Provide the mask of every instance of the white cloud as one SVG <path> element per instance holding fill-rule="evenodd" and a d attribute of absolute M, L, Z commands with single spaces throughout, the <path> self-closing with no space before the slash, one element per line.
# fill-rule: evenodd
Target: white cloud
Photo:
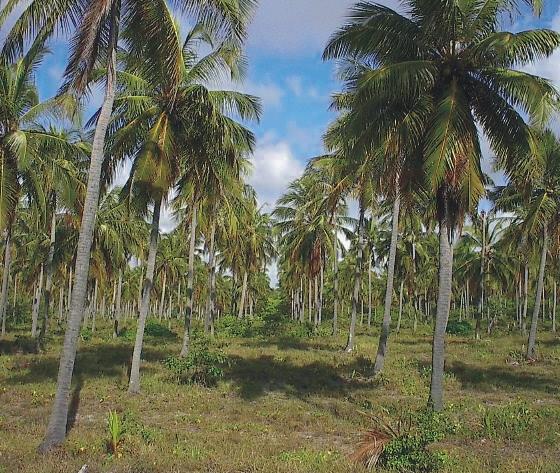
<path fill-rule="evenodd" d="M 285 55 L 291 55 L 301 53 L 316 54 L 321 52 L 331 34 L 344 24 L 346 14 L 351 6 L 357 2 L 354 0 L 262 0 L 259 7 L 250 30 L 249 45 L 258 50 L 266 50 Z M 398 3 L 393 0 L 387 0 L 379 2 L 394 6 Z"/>
<path fill-rule="evenodd" d="M 267 204 L 272 208 L 277 200 L 286 189 L 290 182 L 301 176 L 304 170 L 304 165 L 296 159 L 288 143 L 284 141 L 276 141 L 271 133 L 258 144 L 252 159 L 253 168 L 253 172 L 248 181 L 256 190 L 260 204 Z"/>

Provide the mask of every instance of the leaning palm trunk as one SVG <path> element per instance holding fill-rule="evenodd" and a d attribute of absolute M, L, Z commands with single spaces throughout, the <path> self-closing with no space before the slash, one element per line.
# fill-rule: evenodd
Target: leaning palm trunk
<path fill-rule="evenodd" d="M 445 337 L 449 314 L 452 290 L 453 247 L 450 240 L 451 236 L 446 222 L 442 219 L 440 223 L 440 248 L 439 285 L 435 325 L 433 338 L 432 357 L 432 371 L 429 404 L 435 412 L 443 410 L 443 384 L 445 353 Z"/>
<path fill-rule="evenodd" d="M 247 288 L 248 274 L 246 270 L 244 272 L 242 287 L 238 311 L 238 317 L 239 319 L 243 318 L 244 306 L 246 296 Z"/>
<path fill-rule="evenodd" d="M 334 300 L 333 325 L 333 335 L 337 336 L 338 330 L 338 317 L 339 295 L 338 267 L 338 233 L 335 229 L 334 247 L 333 266 L 333 277 L 334 281 L 333 286 L 334 296 L 333 294 Z"/>
<path fill-rule="evenodd" d="M 162 201 L 160 196 L 156 201 L 154 206 L 151 230 L 149 250 L 143 292 L 142 303 L 140 310 L 133 354 L 131 368 L 128 392 L 131 394 L 138 394 L 140 391 L 140 366 L 144 332 L 147 317 L 149 309 L 151 292 L 153 285 L 154 274 L 159 235 L 159 225 Z"/>
<path fill-rule="evenodd" d="M 52 217 L 50 233 L 50 243 L 46 266 L 46 279 L 44 301 L 42 324 L 39 339 L 40 343 L 43 343 L 45 337 L 48 329 L 49 315 L 49 310 L 51 302 L 51 295 L 53 282 L 54 264 L 54 256 L 56 240 L 56 202 L 54 202 L 52 210 L 53 214 Z"/>
<path fill-rule="evenodd" d="M 385 296 L 384 314 L 379 342 L 374 369 L 374 375 L 383 370 L 385 358 L 387 353 L 388 340 L 390 332 L 391 318 L 391 307 L 393 295 L 394 277 L 396 255 L 398 239 L 398 231 L 400 212 L 400 196 L 396 195 L 393 207 L 392 226 L 387 275 L 386 291 Z"/>
<path fill-rule="evenodd" d="M 534 307 L 532 317 L 530 330 L 527 347 L 527 353 L 526 355 L 527 359 L 532 360 L 536 358 L 536 337 L 538 321 L 544 285 L 544 279 L 548 246 L 548 232 L 545 225 L 543 232 L 543 241 L 541 255 Z"/>
<path fill-rule="evenodd" d="M 196 238 L 197 212 L 197 208 L 195 204 L 193 211 L 191 220 L 189 253 L 187 283 L 187 304 L 184 323 L 185 327 L 182 346 L 180 354 L 181 357 L 185 357 L 188 353 L 190 344 L 190 330 L 192 317 L 193 303 L 193 293 L 194 271 L 194 262 Z"/>
<path fill-rule="evenodd" d="M 102 165 L 103 163 L 105 138 L 112 111 L 115 96 L 116 74 L 116 52 L 114 48 L 118 31 L 111 31 L 109 41 L 113 47 L 108 53 L 109 63 L 107 71 L 107 80 L 104 101 L 98 118 L 93 141 L 87 187 L 76 256 L 76 264 L 75 279 L 73 288 L 69 321 L 65 336 L 59 367 L 56 393 L 47 431 L 45 438 L 39 448 L 40 452 L 45 452 L 62 443 L 65 436 L 71 383 L 86 295 L 89 270 L 90 252 L 93 239 L 93 233 L 99 198 Z"/>
<path fill-rule="evenodd" d="M 348 339 L 345 351 L 352 352 L 355 346 L 355 331 L 357 315 L 359 296 L 361 284 L 361 278 L 362 262 L 364 246 L 364 237 L 363 233 L 364 221 L 364 214 L 365 210 L 362 202 L 360 201 L 359 219 L 358 226 L 358 252 L 354 276 L 354 287 L 352 301 L 352 311 Z"/>
<path fill-rule="evenodd" d="M 5 251 L 3 268 L 2 287 L 2 291 L 0 301 L 0 315 L 2 319 L 2 336 L 5 336 L 6 332 L 6 318 L 7 314 L 8 292 L 9 277 L 11 262 L 11 238 L 9 232 L 6 240 L 5 247 Z"/>

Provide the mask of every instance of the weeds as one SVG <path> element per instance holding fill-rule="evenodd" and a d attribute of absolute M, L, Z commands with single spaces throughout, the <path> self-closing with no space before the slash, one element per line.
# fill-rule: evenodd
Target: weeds
<path fill-rule="evenodd" d="M 121 420 L 117 412 L 110 410 L 108 417 L 108 429 L 110 437 L 108 444 L 108 449 L 110 454 L 116 455 L 119 447 L 123 439 L 124 430 L 122 425 Z"/>

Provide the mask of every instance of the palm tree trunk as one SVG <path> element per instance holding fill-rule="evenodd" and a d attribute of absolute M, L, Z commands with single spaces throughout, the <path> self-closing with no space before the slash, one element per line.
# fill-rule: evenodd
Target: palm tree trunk
<path fill-rule="evenodd" d="M 400 196 L 396 195 L 393 205 L 392 225 L 388 264 L 387 271 L 387 277 L 383 320 L 374 369 L 374 374 L 378 374 L 383 370 L 385 358 L 387 354 L 388 344 L 388 340 L 390 332 L 391 318 L 391 305 L 393 296 L 394 276 L 395 265 L 398 237 L 398 232 L 400 213 Z"/>
<path fill-rule="evenodd" d="M 403 298 L 404 280 L 401 280 L 400 288 L 399 293 L 399 312 L 396 330 L 397 334 L 398 333 L 400 332 L 402 316 L 403 306 Z"/>
<path fill-rule="evenodd" d="M 333 335 L 337 336 L 338 330 L 338 316 L 339 294 L 338 267 L 338 233 L 335 229 L 334 247 L 333 268 L 333 275 L 334 283 L 333 281 L 334 299 L 333 326 Z"/>
<path fill-rule="evenodd" d="M 440 243 L 439 283 L 435 325 L 433 338 L 432 357 L 432 371 L 429 404 L 435 412 L 443 410 L 443 384 L 445 353 L 445 335 L 449 316 L 452 288 L 453 249 L 450 239 L 450 235 L 447 224 L 443 218 L 440 224 L 440 233 L 439 237 Z"/>
<path fill-rule="evenodd" d="M 196 239 L 197 213 L 196 203 L 193 207 L 191 220 L 189 253 L 187 281 L 187 304 L 184 322 L 184 332 L 182 346 L 180 354 L 181 357 L 186 357 L 188 353 L 190 344 L 190 331 L 193 307 L 193 295 L 194 273 L 194 263 Z"/>
<path fill-rule="evenodd" d="M 215 244 L 216 224 L 214 221 L 211 226 L 209 252 L 209 259 L 208 263 L 209 267 L 209 278 L 208 282 L 209 284 L 208 288 L 209 292 L 208 306 L 208 310 L 205 317 L 205 324 L 204 322 L 205 333 L 209 333 L 213 324 L 215 305 Z"/>
<path fill-rule="evenodd" d="M 322 311 L 323 305 L 324 283 L 324 268 L 323 264 L 321 264 L 320 273 L 320 287 L 319 291 L 318 310 L 318 325 L 320 326 L 322 322 Z"/>
<path fill-rule="evenodd" d="M 524 295 L 523 309 L 522 320 L 522 332 L 525 336 L 526 332 L 526 324 L 528 309 L 528 275 L 529 271 L 528 264 L 526 261 L 524 269 L 524 289 L 523 287 Z"/>
<path fill-rule="evenodd" d="M 548 250 L 548 233 L 546 225 L 543 230 L 543 241 L 541 254 L 535 299 L 535 301 L 531 323 L 530 331 L 528 341 L 526 358 L 533 361 L 536 357 L 536 337 L 539 314 L 544 284 L 544 280 L 547 254 Z"/>
<path fill-rule="evenodd" d="M 117 287 L 117 292 L 116 299 L 114 316 L 113 333 L 113 338 L 117 338 L 119 334 L 119 327 L 121 316 L 122 292 L 122 270 L 119 270 L 119 275 Z"/>
<path fill-rule="evenodd" d="M 46 279 L 44 301 L 42 326 L 39 338 L 40 343 L 43 341 L 48 329 L 48 324 L 49 310 L 51 301 L 51 297 L 54 269 L 54 256 L 56 240 L 56 199 L 53 199 L 52 208 L 52 216 L 50 232 L 50 243 L 46 266 Z"/>
<path fill-rule="evenodd" d="M 368 323 L 368 327 L 372 326 L 371 325 L 372 313 L 372 259 L 371 254 L 368 263 Z"/>
<path fill-rule="evenodd" d="M 96 325 L 96 320 L 98 309 L 98 297 L 99 285 L 99 281 L 96 277 L 92 307 L 93 305 L 92 326 L 92 333 L 96 332 L 95 331 Z"/>
<path fill-rule="evenodd" d="M 552 332 L 555 333 L 556 331 L 556 319 L 557 299 L 557 284 L 556 279 L 553 284 L 553 299 L 552 320 Z"/>
<path fill-rule="evenodd" d="M 43 281 L 44 271 L 44 267 L 41 263 L 40 273 L 37 286 L 36 295 L 33 306 L 32 311 L 32 324 L 31 335 L 33 338 L 37 338 L 38 317 L 39 315 L 40 303 L 42 296 Z"/>
<path fill-rule="evenodd" d="M 144 332 L 147 317 L 150 303 L 150 298 L 153 282 L 159 235 L 159 227 L 162 199 L 160 196 L 156 201 L 154 206 L 152 222 L 146 273 L 144 281 L 144 285 L 142 301 L 138 322 L 135 342 L 132 360 L 128 393 L 132 394 L 136 394 L 140 392 L 140 366 Z"/>
<path fill-rule="evenodd" d="M 248 274 L 246 269 L 244 273 L 242 285 L 242 289 L 240 299 L 238 310 L 238 317 L 239 319 L 243 318 L 245 300 L 246 296 L 247 288 L 247 284 Z"/>
<path fill-rule="evenodd" d="M 2 291 L 0 299 L 0 313 L 2 320 L 2 337 L 4 337 L 6 333 L 6 320 L 7 312 L 9 281 L 9 277 L 11 262 L 11 236 L 9 232 L 8 233 L 5 244 L 4 262 L 3 267 L 2 287 Z"/>
<path fill-rule="evenodd" d="M 358 227 L 358 251 L 356 264 L 354 274 L 354 287 L 352 301 L 352 311 L 348 339 L 345 351 L 352 352 L 355 347 L 355 331 L 361 282 L 362 263 L 364 247 L 364 217 L 365 209 L 362 201 L 360 198 L 360 203 Z"/>
<path fill-rule="evenodd" d="M 163 276 L 162 291 L 160 300 L 159 315 L 159 319 L 161 320 L 164 314 L 165 301 L 167 276 L 166 272 L 164 270 Z"/>
<path fill-rule="evenodd" d="M 62 443 L 65 437 L 71 383 L 86 295 L 89 270 L 90 253 L 100 192 L 101 171 L 104 158 L 105 137 L 112 112 L 115 94 L 116 76 L 116 43 L 119 32 L 112 28 L 109 34 L 109 43 L 107 77 L 104 101 L 98 118 L 93 141 L 86 193 L 76 256 L 76 269 L 69 322 L 66 332 L 59 367 L 56 392 L 53 406 L 46 435 L 39 448 L 39 452 L 45 452 Z"/>

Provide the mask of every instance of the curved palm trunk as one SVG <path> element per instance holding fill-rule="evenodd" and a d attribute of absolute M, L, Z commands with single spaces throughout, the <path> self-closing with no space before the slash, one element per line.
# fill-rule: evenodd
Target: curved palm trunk
<path fill-rule="evenodd" d="M 190 331 L 193 307 L 193 294 L 194 272 L 194 262 L 196 238 L 197 214 L 197 207 L 194 205 L 191 220 L 189 253 L 187 283 L 187 304 L 184 323 L 185 323 L 185 327 L 182 346 L 180 354 L 181 357 L 185 357 L 188 353 L 190 344 Z"/>
<path fill-rule="evenodd" d="M 435 325 L 433 338 L 432 357 L 432 371 L 429 404 L 435 412 L 443 410 L 443 383 L 445 356 L 445 336 L 450 308 L 452 288 L 453 248 L 450 241 L 450 234 L 446 223 L 442 220 L 440 227 L 439 283 Z"/>
<path fill-rule="evenodd" d="M 242 287 L 238 311 L 238 317 L 239 319 L 243 318 L 244 306 L 246 295 L 247 290 L 248 274 L 246 270 L 244 272 Z"/>
<path fill-rule="evenodd" d="M 164 316 L 165 304 L 165 300 L 167 281 L 167 275 L 165 271 L 164 272 L 163 276 L 162 291 L 159 307 L 159 320 L 161 321 Z"/>
<path fill-rule="evenodd" d="M 536 358 L 536 337 L 538 321 L 541 304 L 544 285 L 544 280 L 547 254 L 548 250 L 548 231 L 545 225 L 543 232 L 543 241 L 541 254 L 535 299 L 527 347 L 527 353 L 526 355 L 527 359 L 532 360 Z"/>
<path fill-rule="evenodd" d="M 526 324 L 528 309 L 528 275 L 529 271 L 528 264 L 526 261 L 524 268 L 524 284 L 523 293 L 524 299 L 523 303 L 522 324 L 522 333 L 526 336 Z"/>
<path fill-rule="evenodd" d="M 391 307 L 393 295 L 394 277 L 395 265 L 398 237 L 398 230 L 400 214 L 400 196 L 397 194 L 393 206 L 392 225 L 388 264 L 387 271 L 387 278 L 383 320 L 374 369 L 374 375 L 382 371 L 387 352 L 388 340 L 390 332 L 391 318 Z"/>
<path fill-rule="evenodd" d="M 52 216 L 50 232 L 50 243 L 46 266 L 46 277 L 42 323 L 39 339 L 42 344 L 48 329 L 49 310 L 51 303 L 51 295 L 53 282 L 54 266 L 54 256 L 56 240 L 56 201 L 54 201 L 52 209 L 53 214 Z"/>
<path fill-rule="evenodd" d="M 3 269 L 2 286 L 2 291 L 0 301 L 0 314 L 2 318 L 2 336 L 5 336 L 6 332 L 6 321 L 7 311 L 8 293 L 9 277 L 11 262 L 11 236 L 9 232 L 6 241 Z"/>
<path fill-rule="evenodd" d="M 352 352 L 355 346 L 355 331 L 361 282 L 362 261 L 363 257 L 364 241 L 363 229 L 364 225 L 364 216 L 365 210 L 361 201 L 360 202 L 358 229 L 358 251 L 356 265 L 354 275 L 354 285 L 352 301 L 352 311 L 348 339 L 345 351 Z"/>
<path fill-rule="evenodd" d="M 104 100 L 97 123 L 94 136 L 88 176 L 88 181 L 76 256 L 76 267 L 69 321 L 65 336 L 59 367 L 57 382 L 57 389 L 46 435 L 39 448 L 39 452 L 45 452 L 62 443 L 65 437 L 70 389 L 80 330 L 84 309 L 89 269 L 90 253 L 99 198 L 101 172 L 104 156 L 104 150 L 105 138 L 112 111 L 115 96 L 116 74 L 116 52 L 114 48 L 118 35 L 117 31 L 112 30 L 110 34 L 109 43 L 112 47 L 108 54 L 109 62 L 106 87 Z"/>
<path fill-rule="evenodd" d="M 142 301 L 138 322 L 135 342 L 132 360 L 131 369 L 128 392 L 131 394 L 136 394 L 140 392 L 140 366 L 144 332 L 147 317 L 149 309 L 151 292 L 153 285 L 153 281 L 159 236 L 159 225 L 162 201 L 160 197 L 154 205 L 149 249 Z"/>

